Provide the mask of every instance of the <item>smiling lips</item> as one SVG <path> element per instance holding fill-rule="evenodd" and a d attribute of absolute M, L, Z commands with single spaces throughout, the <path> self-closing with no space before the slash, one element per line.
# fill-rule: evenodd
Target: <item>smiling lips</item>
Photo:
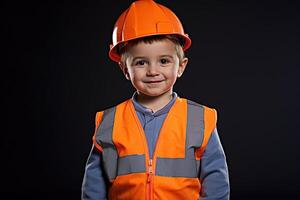
<path fill-rule="evenodd" d="M 147 83 L 159 83 L 163 81 L 164 80 L 154 80 L 156 81 L 152 80 L 154 81 L 144 81 Z"/>

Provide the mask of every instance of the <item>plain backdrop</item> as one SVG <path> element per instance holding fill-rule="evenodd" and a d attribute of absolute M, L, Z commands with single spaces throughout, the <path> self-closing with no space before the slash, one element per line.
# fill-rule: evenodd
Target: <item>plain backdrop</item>
<path fill-rule="evenodd" d="M 28 1 L 3 1 L 1 16 L 2 37 L 1 92 L 2 109 L 1 132 L 1 195 L 8 199 L 80 199 L 81 185 L 86 160 L 91 148 L 95 113 L 117 104 L 131 97 L 134 91 L 129 81 L 125 79 L 118 66 L 107 57 L 113 26 L 118 17 L 130 4 L 131 0 L 91 1 Z M 300 194 L 300 168 L 299 103 L 300 99 L 299 78 L 300 73 L 299 6 L 295 1 L 251 1 L 179 0 L 165 1 L 158 2 L 172 9 L 181 20 L 186 31 L 192 39 L 192 45 L 186 54 L 189 59 L 189 63 L 183 77 L 178 80 L 174 88 L 178 95 L 217 109 L 218 113 L 218 130 L 228 162 L 231 190 L 231 199 L 296 199 Z"/>

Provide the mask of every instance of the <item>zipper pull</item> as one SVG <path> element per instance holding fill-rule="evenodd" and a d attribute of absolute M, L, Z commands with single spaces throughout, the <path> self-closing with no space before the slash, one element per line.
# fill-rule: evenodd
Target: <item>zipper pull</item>
<path fill-rule="evenodd" d="M 147 182 L 149 183 L 151 181 L 151 177 L 153 173 L 152 163 L 152 159 L 149 159 L 148 171 L 148 175 Z"/>

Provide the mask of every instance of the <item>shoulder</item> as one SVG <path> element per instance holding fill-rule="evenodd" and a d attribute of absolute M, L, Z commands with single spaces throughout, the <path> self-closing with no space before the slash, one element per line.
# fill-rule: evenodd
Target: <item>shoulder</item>
<path fill-rule="evenodd" d="M 186 99 L 188 106 L 189 107 L 191 107 L 191 109 L 197 109 L 202 111 L 205 119 L 211 121 L 212 123 L 216 123 L 217 119 L 217 110 L 214 108 L 210 106 L 204 105 L 192 100 L 188 99 Z"/>
<path fill-rule="evenodd" d="M 131 100 L 129 99 L 125 100 L 124 100 L 114 105 L 112 105 L 103 109 L 103 110 L 96 111 L 95 117 L 95 121 L 96 127 L 98 127 L 104 116 L 108 114 L 109 113 L 111 113 L 115 112 L 116 107 L 122 105 L 129 104 L 127 103 Z"/>
<path fill-rule="evenodd" d="M 195 101 L 188 99 L 186 99 L 188 105 L 191 106 L 192 106 L 205 109 L 211 111 L 211 112 L 215 111 L 216 113 L 216 109 L 213 107 L 199 103 Z"/>

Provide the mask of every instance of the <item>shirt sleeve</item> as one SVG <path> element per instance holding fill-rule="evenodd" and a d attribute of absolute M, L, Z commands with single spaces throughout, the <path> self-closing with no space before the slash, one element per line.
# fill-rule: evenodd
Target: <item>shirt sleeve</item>
<path fill-rule="evenodd" d="M 102 153 L 93 145 L 91 150 L 85 167 L 85 171 L 82 184 L 82 192 L 81 199 L 84 200 L 107 200 L 107 185 L 108 181 L 106 177 L 104 176 L 103 171 L 101 164 L 102 160 Z"/>
<path fill-rule="evenodd" d="M 216 127 L 212 133 L 207 145 L 204 153 L 201 159 L 200 170 L 200 179 L 202 183 L 201 200 L 229 200 L 230 189 L 229 182 L 228 169 L 225 154 L 218 135 Z"/>

